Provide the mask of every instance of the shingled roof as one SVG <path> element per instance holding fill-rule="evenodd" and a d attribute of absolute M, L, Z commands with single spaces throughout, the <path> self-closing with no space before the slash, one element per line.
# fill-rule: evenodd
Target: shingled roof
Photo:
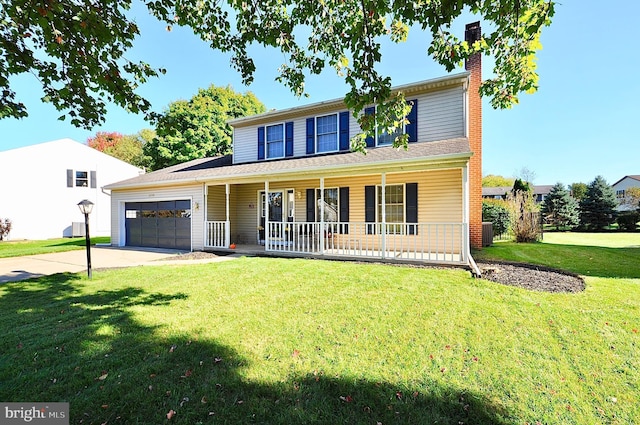
<path fill-rule="evenodd" d="M 352 152 L 316 155 L 286 159 L 237 164 L 233 165 L 231 155 L 218 157 L 198 159 L 152 172 L 106 186 L 106 189 L 123 189 L 141 187 L 166 186 L 179 183 L 209 182 L 218 181 L 227 182 L 236 179 L 259 178 L 267 179 L 274 176 L 284 176 L 288 174 L 301 173 L 327 176 L 340 171 L 346 172 L 371 167 L 385 167 L 392 168 L 406 164 L 423 163 L 425 168 L 443 162 L 464 161 L 472 156 L 467 138 L 455 138 L 439 141 L 410 144 L 408 150 L 394 148 L 390 146 L 369 149 L 366 154 Z"/>

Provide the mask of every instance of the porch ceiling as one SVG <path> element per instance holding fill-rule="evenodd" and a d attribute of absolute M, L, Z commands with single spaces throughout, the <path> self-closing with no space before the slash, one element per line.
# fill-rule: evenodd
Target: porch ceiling
<path fill-rule="evenodd" d="M 240 183 L 269 180 L 273 181 L 289 179 L 316 177 L 360 175 L 371 173 L 388 172 L 388 173 L 464 166 L 472 155 L 467 137 L 411 144 L 408 150 L 396 149 L 391 146 L 374 148 L 369 149 L 366 155 L 354 152 L 328 154 L 232 165 L 230 156 L 199 159 L 153 172 L 107 186 L 106 189 L 126 189 L 208 182 Z"/>

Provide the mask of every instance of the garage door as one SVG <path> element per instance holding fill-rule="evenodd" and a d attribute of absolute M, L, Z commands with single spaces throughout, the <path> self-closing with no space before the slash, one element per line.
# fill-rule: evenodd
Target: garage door
<path fill-rule="evenodd" d="M 133 202 L 125 204 L 126 246 L 132 246 L 184 249 L 191 250 L 191 205 L 189 200 L 173 200 L 171 201 L 145 202 Z"/>

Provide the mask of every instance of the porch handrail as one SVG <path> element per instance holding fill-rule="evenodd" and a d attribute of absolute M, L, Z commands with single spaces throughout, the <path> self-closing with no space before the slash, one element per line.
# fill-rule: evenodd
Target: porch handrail
<path fill-rule="evenodd" d="M 205 247 L 210 248 L 229 248 L 230 232 L 230 221 L 205 221 Z"/>
<path fill-rule="evenodd" d="M 343 222 L 327 222 L 323 224 L 316 222 L 294 222 L 290 223 L 268 222 L 266 226 L 270 236 L 264 249 L 268 251 L 324 255 L 438 262 L 462 264 L 466 263 L 468 244 L 465 239 L 468 232 L 467 224 L 458 222 L 418 223 Z"/>

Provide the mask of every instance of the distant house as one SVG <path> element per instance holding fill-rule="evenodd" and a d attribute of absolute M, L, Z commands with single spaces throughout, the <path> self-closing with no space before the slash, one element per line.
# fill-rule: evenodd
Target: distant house
<path fill-rule="evenodd" d="M 0 217 L 10 219 L 13 225 L 8 239 L 42 239 L 77 236 L 84 235 L 84 218 L 76 204 L 86 198 L 95 204 L 90 217 L 90 231 L 92 236 L 110 236 L 110 194 L 102 189 L 105 185 L 124 179 L 135 177 L 143 173 L 141 169 L 68 138 L 53 141 L 0 152 L 0 181 L 2 185 L 0 192 Z M 74 227 L 73 222 L 81 224 Z"/>
<path fill-rule="evenodd" d="M 618 211 L 624 211 L 634 209 L 629 203 L 625 203 L 625 201 L 628 197 L 627 194 L 627 190 L 631 188 L 640 188 L 640 175 L 627 175 L 622 178 L 612 185 L 612 187 L 615 192 L 619 202 Z"/>
<path fill-rule="evenodd" d="M 506 199 L 508 193 L 510 193 L 513 188 L 509 186 L 507 187 L 482 187 L 482 197 L 485 199 Z M 533 193 L 536 203 L 542 203 L 550 192 L 553 186 L 554 185 L 537 185 L 533 187 Z"/>

